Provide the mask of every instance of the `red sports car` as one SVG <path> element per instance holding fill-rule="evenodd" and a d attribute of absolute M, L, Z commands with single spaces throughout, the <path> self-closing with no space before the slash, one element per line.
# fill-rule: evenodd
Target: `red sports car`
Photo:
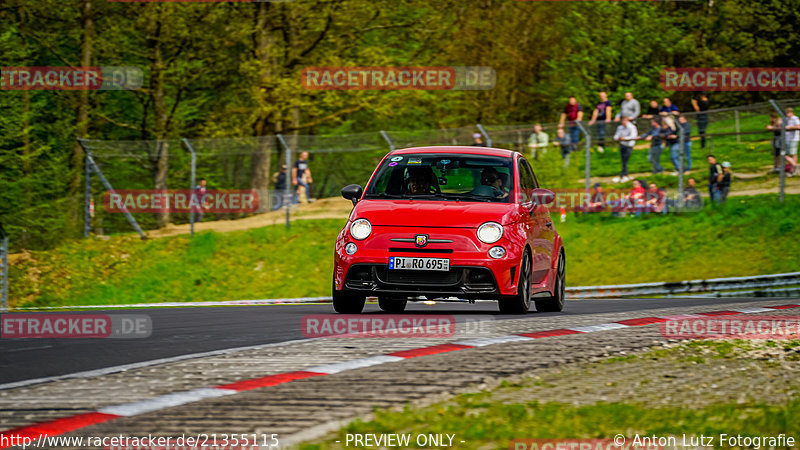
<path fill-rule="evenodd" d="M 411 148 L 393 151 L 382 160 L 363 191 L 359 184 L 344 187 L 341 194 L 355 204 L 350 216 L 337 238 L 332 292 L 334 309 L 340 313 L 361 313 L 367 296 L 378 296 L 380 309 L 390 312 L 403 312 L 408 300 L 445 299 L 469 300 L 498 299 L 500 312 L 525 314 L 534 300 L 537 311 L 562 311 L 565 297 L 565 252 L 547 206 L 554 198 L 553 192 L 540 188 L 530 164 L 520 153 L 500 149 L 456 146 Z"/>

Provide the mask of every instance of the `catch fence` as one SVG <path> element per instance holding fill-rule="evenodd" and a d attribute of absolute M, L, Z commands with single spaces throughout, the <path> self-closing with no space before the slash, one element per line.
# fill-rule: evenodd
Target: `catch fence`
<path fill-rule="evenodd" d="M 590 124 L 591 110 L 585 110 L 586 116 L 580 125 L 579 139 L 572 161 L 565 166 L 558 147 L 553 144 L 559 123 L 540 124 L 551 140 L 546 151 L 532 152 L 527 142 L 534 130 L 534 124 L 484 126 L 480 125 L 431 130 L 383 131 L 332 136 L 287 134 L 280 136 L 123 141 L 81 140 L 87 155 L 85 214 L 85 233 L 110 234 L 140 228 L 142 232 L 169 224 L 191 223 L 196 218 L 190 213 L 145 213 L 121 214 L 108 212 L 104 200 L 110 190 L 151 189 L 194 189 L 201 178 L 206 180 L 208 189 L 231 190 L 253 190 L 259 197 L 259 212 L 269 212 L 281 205 L 287 209 L 287 223 L 294 197 L 291 176 L 293 165 L 302 151 L 310 153 L 308 164 L 312 177 L 311 198 L 337 197 L 341 188 L 348 184 L 364 184 L 384 155 L 395 148 L 441 145 L 473 145 L 476 133 L 483 142 L 495 147 L 514 150 L 528 155 L 542 185 L 553 188 L 589 188 L 590 180 L 597 177 L 609 177 L 619 173 L 619 157 L 612 139 L 618 123 Z M 758 150 L 744 153 L 735 163 L 742 165 L 768 162 L 773 132 L 766 129 L 770 115 L 789 106 L 800 106 L 800 100 L 785 100 L 700 112 L 682 112 L 691 125 L 691 135 L 680 138 L 693 144 L 693 169 L 703 162 L 705 154 L 748 146 Z M 651 166 L 644 156 L 646 152 L 634 153 L 629 167 L 632 172 L 648 172 Z M 206 213 L 202 220 L 237 219 L 253 212 Z M 635 123 L 641 136 L 651 129 L 650 119 L 638 118 Z M 281 189 L 274 188 L 285 163 L 285 182 Z M 677 187 L 679 194 L 684 185 L 683 172 L 679 171 Z M 605 153 L 598 152 L 598 145 L 603 142 L 600 126 L 605 134 Z M 775 187 L 783 199 L 784 175 Z M 704 123 L 705 151 L 697 128 Z M 642 150 L 650 144 L 640 139 L 636 148 Z M 564 133 L 569 134 L 571 124 L 567 122 Z M 687 167 L 690 161 L 681 160 L 682 167 Z"/>

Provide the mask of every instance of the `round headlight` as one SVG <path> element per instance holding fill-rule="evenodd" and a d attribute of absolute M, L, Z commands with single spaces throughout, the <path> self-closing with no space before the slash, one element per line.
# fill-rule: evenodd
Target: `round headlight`
<path fill-rule="evenodd" d="M 488 222 L 483 224 L 478 228 L 477 233 L 478 238 L 483 242 L 489 244 L 495 243 L 502 237 L 503 233 L 503 226 L 495 222 Z"/>
<path fill-rule="evenodd" d="M 490 249 L 488 253 L 490 257 L 494 258 L 495 259 L 499 259 L 505 256 L 506 253 L 503 247 L 497 246 L 495 246 Z"/>
<path fill-rule="evenodd" d="M 365 219 L 358 219 L 352 223 L 350 229 L 350 233 L 353 238 L 357 240 L 362 240 L 367 238 L 371 233 L 371 225 L 369 221 Z"/>
<path fill-rule="evenodd" d="M 356 244 L 352 243 L 347 243 L 345 247 L 345 251 L 347 254 L 348 255 L 352 255 L 356 253 L 357 249 L 357 248 Z"/>

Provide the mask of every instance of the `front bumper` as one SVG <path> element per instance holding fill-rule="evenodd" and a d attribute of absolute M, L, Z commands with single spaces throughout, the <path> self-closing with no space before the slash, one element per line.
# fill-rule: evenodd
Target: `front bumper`
<path fill-rule="evenodd" d="M 344 288 L 349 291 L 357 291 L 366 295 L 399 294 L 411 296 L 445 297 L 456 296 L 462 298 L 491 298 L 499 295 L 496 280 L 491 270 L 485 267 L 453 266 L 446 272 L 402 270 L 389 270 L 387 264 L 355 264 L 350 266 L 344 281 Z"/>
<path fill-rule="evenodd" d="M 474 229 L 436 228 L 414 229 L 407 227 L 384 227 L 373 227 L 373 235 L 363 241 L 353 241 L 347 233 L 347 227 L 340 233 L 335 250 L 335 266 L 334 281 L 335 289 L 359 292 L 369 296 L 386 295 L 426 296 L 431 298 L 454 297 L 470 299 L 493 299 L 516 294 L 518 273 L 524 241 L 516 236 L 512 227 L 507 227 L 504 236 L 496 244 L 485 244 L 477 240 Z M 450 272 L 426 271 L 388 270 L 388 261 L 391 256 L 438 258 L 450 259 Z M 411 239 L 417 234 L 427 234 L 432 242 L 423 248 L 417 248 L 414 244 L 401 241 Z M 489 248 L 501 245 L 506 251 L 504 258 L 494 259 L 488 256 Z M 358 250 L 354 255 L 346 255 L 343 247 L 350 242 L 356 243 Z"/>

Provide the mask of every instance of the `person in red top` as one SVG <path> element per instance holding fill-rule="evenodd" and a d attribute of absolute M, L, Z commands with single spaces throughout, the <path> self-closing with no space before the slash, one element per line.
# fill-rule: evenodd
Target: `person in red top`
<path fill-rule="evenodd" d="M 634 212 L 638 215 L 645 203 L 645 190 L 640 180 L 634 179 L 633 182 L 633 187 L 630 193 L 625 196 L 623 205 L 624 209 L 629 211 Z"/>
<path fill-rule="evenodd" d="M 570 96 L 562 114 L 560 115 L 559 127 L 564 127 L 566 120 L 570 121 L 568 125 L 570 139 L 572 144 L 575 145 L 580 141 L 580 129 L 576 123 L 583 120 L 583 111 L 575 96 Z"/>

